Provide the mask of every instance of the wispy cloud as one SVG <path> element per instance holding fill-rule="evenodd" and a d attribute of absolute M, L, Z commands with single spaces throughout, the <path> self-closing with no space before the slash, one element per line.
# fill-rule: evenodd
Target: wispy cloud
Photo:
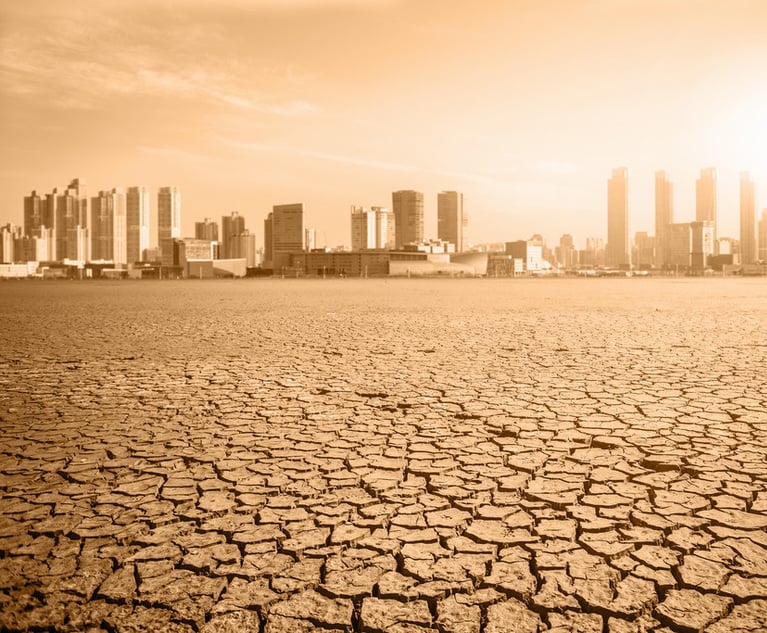
<path fill-rule="evenodd" d="M 55 18 L 38 32 L 14 31 L 0 36 L 0 94 L 35 100 L 50 107 L 96 109 L 115 97 L 166 97 L 239 109 L 282 117 L 301 117 L 317 112 L 318 106 L 305 96 L 294 94 L 316 80 L 316 74 L 304 72 L 293 64 L 278 67 L 245 63 L 233 55 L 194 54 L 184 39 L 193 40 L 198 37 L 201 50 L 220 36 L 212 28 L 210 33 L 198 34 L 199 25 L 179 28 L 180 32 L 145 24 L 120 24 L 119 20 L 109 19 L 81 23 L 69 17 Z M 280 85 L 291 87 L 281 91 Z"/>

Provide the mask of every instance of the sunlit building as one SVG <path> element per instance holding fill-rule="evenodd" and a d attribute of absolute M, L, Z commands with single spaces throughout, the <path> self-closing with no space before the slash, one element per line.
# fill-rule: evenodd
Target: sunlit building
<path fill-rule="evenodd" d="M 233 238 L 245 232 L 245 218 L 237 212 L 233 212 L 228 216 L 222 216 L 221 225 L 221 237 L 219 251 L 219 257 L 223 259 L 233 258 L 232 251 L 232 242 Z"/>
<path fill-rule="evenodd" d="M 674 223 L 673 200 L 673 185 L 665 171 L 656 171 L 655 176 L 655 243 L 654 247 L 655 253 L 654 264 L 659 267 L 663 267 L 665 263 L 666 234 L 668 225 Z"/>
<path fill-rule="evenodd" d="M 50 199 L 55 206 L 54 217 L 54 228 L 56 244 L 56 259 L 67 259 L 75 261 L 88 261 L 90 257 L 90 244 L 84 246 L 82 240 L 87 239 L 88 215 L 89 208 L 87 194 L 84 180 L 77 178 L 72 180 L 63 194 L 58 195 L 56 189 Z"/>
<path fill-rule="evenodd" d="M 767 262 L 767 209 L 763 209 L 759 223 L 758 244 L 759 244 L 758 253 L 758 259 L 762 262 Z"/>
<path fill-rule="evenodd" d="M 740 174 L 740 234 L 741 264 L 749 264 L 753 263 L 758 259 L 756 235 L 756 227 L 755 184 L 747 171 Z"/>
<path fill-rule="evenodd" d="M 392 206 L 395 222 L 395 248 L 400 249 L 407 244 L 421 242 L 424 237 L 424 220 L 423 193 L 411 190 L 401 190 L 392 193 Z"/>
<path fill-rule="evenodd" d="M 275 205 L 267 220 L 269 224 L 268 231 L 271 235 L 271 247 L 270 252 L 272 269 L 278 273 L 286 268 L 290 267 L 290 257 L 292 253 L 297 253 L 304 250 L 304 211 L 302 202 L 293 204 Z"/>
<path fill-rule="evenodd" d="M 621 268 L 628 268 L 630 264 L 630 259 L 628 233 L 628 168 L 618 168 L 613 170 L 612 176 L 608 181 L 608 233 L 606 251 L 606 266 Z"/>
<path fill-rule="evenodd" d="M 195 222 L 195 239 L 208 241 L 211 242 L 218 242 L 219 238 L 218 224 L 210 218 L 204 218 L 203 222 Z"/>
<path fill-rule="evenodd" d="M 696 221 L 705 221 L 713 223 L 714 231 L 714 239 L 716 239 L 717 209 L 717 176 L 715 168 L 706 168 L 701 170 L 700 176 L 696 181 Z"/>
<path fill-rule="evenodd" d="M 176 187 L 164 187 L 159 189 L 158 194 L 157 220 L 158 228 L 158 245 L 160 249 L 162 264 L 167 265 L 173 265 L 173 240 L 181 237 L 181 193 Z"/>
<path fill-rule="evenodd" d="M 438 226 L 437 231 L 439 239 L 455 244 L 456 252 L 459 253 L 464 250 L 464 230 L 467 224 L 467 219 L 464 212 L 464 205 L 463 194 L 455 191 L 443 191 L 438 194 Z"/>
<path fill-rule="evenodd" d="M 109 191 L 100 191 L 98 196 L 91 198 L 91 222 L 90 227 L 91 249 L 90 259 L 100 261 L 112 261 L 116 264 L 128 264 L 127 235 L 126 197 L 121 190 L 113 189 Z"/>
<path fill-rule="evenodd" d="M 150 197 L 148 189 L 139 185 L 126 189 L 126 259 L 128 263 L 136 263 L 148 259 L 146 255 L 151 246 L 151 226 Z"/>
<path fill-rule="evenodd" d="M 357 251 L 369 249 L 393 249 L 395 245 L 394 214 L 385 207 L 371 207 L 371 208 L 351 206 L 351 251 Z"/>

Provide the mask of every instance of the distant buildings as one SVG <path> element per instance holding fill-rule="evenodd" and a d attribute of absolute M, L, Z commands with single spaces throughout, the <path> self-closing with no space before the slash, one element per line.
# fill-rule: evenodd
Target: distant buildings
<path fill-rule="evenodd" d="M 203 222 L 195 222 L 195 239 L 218 243 L 219 239 L 219 235 L 218 224 L 210 218 L 204 218 Z"/>
<path fill-rule="evenodd" d="M 304 251 L 304 211 L 302 202 L 294 204 L 275 205 L 265 223 L 265 235 L 269 235 L 269 241 L 265 251 L 265 267 L 273 269 L 276 273 L 290 266 L 290 260 L 291 254 Z"/>
<path fill-rule="evenodd" d="M 158 244 L 160 251 L 162 264 L 173 265 L 173 240 L 181 237 L 181 193 L 176 187 L 163 187 L 158 190 L 157 222 L 158 226 Z"/>
<path fill-rule="evenodd" d="M 628 233 L 628 170 L 624 168 L 613 169 L 612 176 L 608 181 L 608 216 L 607 220 L 608 230 L 606 253 L 606 266 L 621 268 L 628 268 L 630 264 Z"/>
<path fill-rule="evenodd" d="M 715 168 L 706 168 L 701 170 L 700 177 L 696 181 L 696 221 L 711 222 L 714 228 L 714 240 L 717 236 L 716 232 L 717 222 L 717 176 Z"/>
<path fill-rule="evenodd" d="M 127 233 L 127 217 L 126 196 L 123 191 L 116 189 L 108 191 L 100 191 L 98 196 L 91 198 L 91 251 L 90 260 L 111 261 L 116 264 L 128 264 Z"/>
<path fill-rule="evenodd" d="M 655 174 L 655 253 L 654 264 L 659 267 L 663 267 L 666 255 L 666 237 L 667 227 L 674 222 L 673 197 L 673 186 L 669 179 L 668 174 L 664 171 L 657 171 Z"/>
<path fill-rule="evenodd" d="M 368 208 L 351 206 L 351 250 L 356 251 L 370 249 L 385 249 L 392 250 L 395 246 L 395 226 L 394 213 L 383 207 L 374 207 Z"/>
<path fill-rule="evenodd" d="M 741 264 L 751 264 L 756 262 L 758 258 L 756 237 L 755 183 L 747 171 L 740 174 L 740 238 Z"/>
<path fill-rule="evenodd" d="M 235 238 L 245 232 L 245 218 L 240 216 L 238 212 L 233 212 L 228 216 L 222 216 L 221 225 L 220 258 L 225 259 L 233 258 L 232 251 L 232 245 Z"/>
<path fill-rule="evenodd" d="M 464 248 L 464 230 L 467 224 L 467 219 L 464 213 L 463 194 L 455 191 L 443 191 L 438 194 L 438 228 L 437 230 L 438 238 L 444 241 L 452 243 L 455 245 L 456 252 L 463 252 Z"/>
<path fill-rule="evenodd" d="M 400 249 L 407 244 L 421 242 L 424 238 L 424 226 L 423 193 L 411 190 L 400 190 L 392 193 L 392 206 L 395 222 L 395 249 Z"/>
<path fill-rule="evenodd" d="M 767 209 L 763 209 L 759 224 L 759 240 L 758 259 L 762 262 L 767 262 Z"/>
<path fill-rule="evenodd" d="M 127 233 L 126 258 L 128 263 L 134 263 L 145 260 L 146 251 L 151 247 L 150 220 L 150 197 L 148 189 L 139 185 L 126 189 L 126 226 Z"/>
<path fill-rule="evenodd" d="M 708 258 L 714 255 L 715 247 L 715 230 L 713 221 L 697 221 L 688 223 L 676 223 L 668 225 L 668 260 L 667 264 L 670 268 L 680 272 L 701 272 L 706 268 Z"/>

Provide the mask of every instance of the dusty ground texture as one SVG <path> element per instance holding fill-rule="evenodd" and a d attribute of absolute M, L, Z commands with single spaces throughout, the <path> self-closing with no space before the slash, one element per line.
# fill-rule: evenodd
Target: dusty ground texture
<path fill-rule="evenodd" d="M 329 281 L 0 283 L 0 629 L 76 631 L 325 631 L 487 633 L 513 632 L 764 631 L 767 626 L 767 282 L 743 280 Z"/>

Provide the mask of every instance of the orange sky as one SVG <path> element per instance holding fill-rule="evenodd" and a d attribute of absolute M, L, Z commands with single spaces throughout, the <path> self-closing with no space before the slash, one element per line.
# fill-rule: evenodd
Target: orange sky
<path fill-rule="evenodd" d="M 436 235 L 436 193 L 446 188 L 464 191 L 470 243 L 523 239 L 538 231 L 552 244 L 569 231 L 580 247 L 585 236 L 606 236 L 606 181 L 613 166 L 629 167 L 630 231 L 653 231 L 653 171 L 668 169 L 675 187 L 676 221 L 693 219 L 695 176 L 706 165 L 719 168 L 719 235 L 738 235 L 737 171 L 749 168 L 765 192 L 767 181 L 767 2 L 756 0 L 234 0 L 180 2 L 136 0 L 54 2 L 12 0 L 0 6 L 0 222 L 22 222 L 23 195 L 65 186 L 73 176 L 85 177 L 91 191 L 142 184 L 152 188 L 153 204 L 158 186 L 175 185 L 182 189 L 183 235 L 193 234 L 193 221 L 239 211 L 262 244 L 262 220 L 274 204 L 304 201 L 308 225 L 316 227 L 319 245 L 349 244 L 349 205 L 391 205 L 391 190 L 413 188 L 425 192 L 426 235 Z M 767 192 L 757 202 L 767 208 Z"/>

